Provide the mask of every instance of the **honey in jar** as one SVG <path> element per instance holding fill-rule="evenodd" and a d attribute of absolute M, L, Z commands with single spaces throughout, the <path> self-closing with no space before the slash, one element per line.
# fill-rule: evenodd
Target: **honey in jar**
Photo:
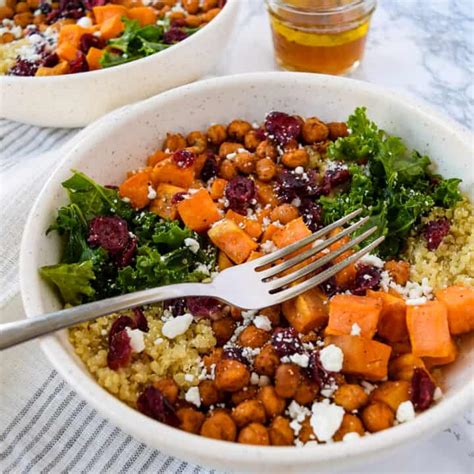
<path fill-rule="evenodd" d="M 283 68 L 291 70 L 339 75 L 350 72 L 358 66 L 363 56 L 371 16 L 375 8 L 376 0 L 267 0 L 276 59 Z"/>

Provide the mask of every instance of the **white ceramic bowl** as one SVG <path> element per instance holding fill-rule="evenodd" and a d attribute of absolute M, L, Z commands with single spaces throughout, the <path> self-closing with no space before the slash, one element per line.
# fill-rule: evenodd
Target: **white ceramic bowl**
<path fill-rule="evenodd" d="M 28 317 L 60 308 L 59 302 L 48 286 L 40 278 L 36 269 L 42 265 L 57 262 L 59 257 L 59 239 L 54 235 L 45 236 L 45 230 L 54 218 L 57 207 L 67 202 L 60 183 L 69 176 L 71 167 L 82 170 L 101 183 L 120 183 L 127 170 L 143 165 L 147 156 L 160 144 L 167 131 L 205 130 L 210 123 L 226 123 L 235 118 L 262 121 L 266 113 L 273 109 L 309 116 L 317 116 L 327 121 L 343 120 L 359 105 L 367 106 L 370 117 L 385 129 L 404 138 L 409 145 L 432 157 L 441 173 L 449 177 L 457 176 L 465 178 L 463 188 L 474 192 L 469 134 L 456 125 L 411 100 L 406 100 L 371 84 L 336 77 L 289 73 L 261 73 L 208 80 L 179 88 L 115 112 L 89 127 L 69 146 L 64 159 L 41 193 L 27 223 L 22 244 L 20 267 L 22 295 Z M 453 420 L 454 416 L 468 407 L 473 391 L 472 366 L 474 358 L 471 341 L 465 341 L 464 349 L 455 364 L 447 370 L 444 386 L 445 399 L 412 421 L 350 443 L 336 443 L 308 448 L 280 447 L 258 447 L 217 441 L 189 434 L 159 423 L 137 412 L 115 398 L 97 384 L 74 353 L 65 331 L 41 340 L 42 347 L 51 362 L 73 388 L 104 416 L 138 439 L 169 454 L 195 462 L 228 470 L 266 472 L 314 472 L 366 461 L 433 434 Z"/>
<path fill-rule="evenodd" d="M 211 72 L 218 60 L 222 58 L 229 41 L 241 2 L 237 0 L 229 0 L 220 13 L 207 25 L 187 39 L 159 53 L 123 65 L 85 73 L 46 77 L 26 77 L 0 76 L 0 117 L 39 126 L 56 127 L 83 127 L 108 112 L 120 107 L 152 96 L 161 92 L 196 80 Z"/>

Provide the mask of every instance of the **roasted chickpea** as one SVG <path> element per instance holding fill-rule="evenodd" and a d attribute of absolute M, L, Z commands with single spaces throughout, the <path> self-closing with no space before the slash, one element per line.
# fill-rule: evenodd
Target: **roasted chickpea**
<path fill-rule="evenodd" d="M 6 6 L 14 10 L 17 3 L 17 0 L 6 0 L 5 3 Z"/>
<path fill-rule="evenodd" d="M 217 345 L 220 346 L 224 345 L 232 336 L 235 329 L 235 324 L 234 320 L 230 317 L 226 317 L 212 322 L 212 329 L 217 340 Z"/>
<path fill-rule="evenodd" d="M 344 384 L 339 387 L 334 394 L 334 402 L 338 405 L 344 408 L 346 411 L 351 412 L 354 410 L 357 410 L 367 404 L 368 400 L 368 396 L 360 385 L 356 384 Z"/>
<path fill-rule="evenodd" d="M 274 161 L 276 160 L 278 156 L 278 152 L 276 147 L 270 141 L 266 140 L 264 140 L 257 146 L 256 153 L 257 157 L 262 158 L 269 158 L 273 160 Z"/>
<path fill-rule="evenodd" d="M 255 171 L 256 163 L 257 158 L 253 155 L 247 152 L 240 152 L 236 155 L 234 163 L 236 167 L 241 173 L 246 174 L 250 174 Z"/>
<path fill-rule="evenodd" d="M 340 427 L 333 437 L 334 441 L 341 441 L 346 434 L 351 432 L 355 432 L 362 436 L 363 436 L 365 432 L 364 427 L 360 419 L 356 415 L 350 414 L 344 414 L 344 416 Z"/>
<path fill-rule="evenodd" d="M 250 399 L 242 402 L 235 407 L 232 411 L 232 417 L 239 428 L 241 428 L 246 425 L 252 422 L 260 423 L 264 424 L 266 420 L 266 414 L 265 409 L 263 404 L 260 400 Z"/>
<path fill-rule="evenodd" d="M 230 441 L 235 441 L 237 433 L 237 429 L 234 421 L 230 415 L 224 411 L 216 411 L 207 416 L 201 427 L 200 434 L 203 436 L 215 439 Z"/>
<path fill-rule="evenodd" d="M 282 224 L 285 225 L 291 221 L 299 217 L 299 213 L 297 208 L 290 204 L 285 203 L 274 208 L 271 213 L 270 217 L 272 221 L 278 221 Z"/>
<path fill-rule="evenodd" d="M 377 402 L 372 402 L 364 408 L 361 416 L 366 429 L 370 432 L 377 432 L 389 428 L 393 425 L 395 416 L 393 410 L 384 403 L 376 401 Z"/>
<path fill-rule="evenodd" d="M 254 385 L 249 385 L 236 392 L 232 392 L 231 399 L 232 403 L 236 406 L 246 400 L 253 399 L 257 396 L 258 390 L 258 386 Z"/>
<path fill-rule="evenodd" d="M 33 22 L 34 16 L 32 13 L 28 12 L 23 12 L 25 13 L 18 13 L 14 15 L 13 20 L 15 24 L 23 28 L 24 28 L 29 24 Z"/>
<path fill-rule="evenodd" d="M 7 6 L 0 6 L 0 20 L 6 19 L 10 19 L 13 17 L 14 13 L 13 9 Z"/>
<path fill-rule="evenodd" d="M 256 163 L 256 171 L 257 177 L 261 180 L 266 182 L 270 181 L 274 178 L 276 174 L 277 168 L 274 162 L 271 158 L 261 158 Z"/>
<path fill-rule="evenodd" d="M 217 403 L 221 400 L 221 395 L 215 384 L 213 380 L 204 380 L 200 382 L 198 387 L 202 405 L 208 407 Z"/>
<path fill-rule="evenodd" d="M 172 404 L 176 403 L 179 393 L 179 387 L 173 379 L 169 378 L 165 378 L 158 380 L 154 383 L 154 387 L 158 389 L 167 400 Z"/>
<path fill-rule="evenodd" d="M 229 155 L 236 154 L 238 150 L 242 149 L 242 145 L 240 143 L 230 142 L 226 141 L 221 144 L 219 148 L 219 155 L 221 158 L 225 158 Z"/>
<path fill-rule="evenodd" d="M 212 365 L 216 365 L 223 357 L 223 349 L 221 348 L 215 348 L 213 349 L 212 349 L 211 353 L 203 356 L 203 362 L 205 366 L 205 367 L 209 369 Z"/>
<path fill-rule="evenodd" d="M 234 120 L 227 126 L 227 133 L 230 138 L 238 142 L 243 143 L 246 135 L 252 128 L 251 124 L 245 121 L 241 120 Z"/>
<path fill-rule="evenodd" d="M 387 381 L 378 386 L 378 387 L 370 393 L 370 401 L 377 401 L 385 403 L 387 405 L 395 412 L 400 404 L 410 399 L 410 382 L 402 380 L 397 381 Z"/>
<path fill-rule="evenodd" d="M 27 3 L 30 9 L 34 10 L 39 8 L 40 4 L 40 0 L 27 0 Z"/>
<path fill-rule="evenodd" d="M 348 136 L 349 134 L 347 125 L 343 122 L 331 122 L 326 124 L 328 128 L 329 132 L 329 139 L 334 141 L 339 138 Z"/>
<path fill-rule="evenodd" d="M 277 416 L 271 423 L 269 427 L 269 433 L 271 445 L 280 446 L 288 446 L 293 445 L 294 439 L 294 433 L 291 427 L 288 419 L 282 416 Z"/>
<path fill-rule="evenodd" d="M 187 144 L 191 147 L 195 148 L 195 149 L 197 153 L 201 153 L 205 151 L 207 147 L 207 138 L 205 134 L 199 131 L 193 131 L 188 134 L 186 138 Z"/>
<path fill-rule="evenodd" d="M 15 12 L 18 13 L 22 13 L 29 12 L 29 10 L 30 10 L 28 5 L 27 2 L 18 2 L 15 7 Z"/>
<path fill-rule="evenodd" d="M 220 8 L 214 8 L 200 15 L 201 21 L 206 23 L 211 21 L 221 10 Z"/>
<path fill-rule="evenodd" d="M 200 6 L 199 5 L 199 0 L 182 0 L 182 5 L 185 10 L 190 14 L 194 15 L 195 14 L 199 11 Z"/>
<path fill-rule="evenodd" d="M 251 130 L 247 132 L 245 136 L 244 141 L 245 148 L 250 150 L 254 152 L 261 141 L 258 137 L 257 133 L 255 130 Z"/>
<path fill-rule="evenodd" d="M 304 443 L 307 443 L 308 441 L 317 440 L 310 422 L 310 417 L 308 416 L 301 424 L 301 429 L 298 436 L 300 441 Z"/>
<path fill-rule="evenodd" d="M 210 126 L 207 131 L 207 136 L 210 143 L 215 146 L 218 146 L 225 142 L 227 138 L 227 134 L 226 129 L 223 125 L 222 125 L 217 124 Z"/>
<path fill-rule="evenodd" d="M 259 314 L 262 315 L 266 316 L 270 321 L 273 327 L 277 327 L 280 323 L 280 319 L 281 307 L 280 305 L 275 305 L 270 307 L 269 307 L 259 310 Z"/>
<path fill-rule="evenodd" d="M 284 153 L 281 159 L 281 161 L 285 166 L 289 168 L 306 167 L 309 162 L 309 156 L 308 152 L 304 149 L 295 149 L 295 150 Z"/>
<path fill-rule="evenodd" d="M 257 354 L 254 360 L 254 371 L 260 375 L 265 375 L 271 377 L 275 375 L 276 370 L 280 363 L 280 359 L 274 348 L 271 344 L 267 344 L 263 346 L 259 354 Z"/>
<path fill-rule="evenodd" d="M 258 393 L 257 397 L 263 404 L 265 411 L 269 418 L 272 418 L 283 413 L 285 409 L 286 403 L 284 399 L 278 396 L 273 386 L 268 385 L 261 388 Z"/>
<path fill-rule="evenodd" d="M 269 434 L 267 428 L 263 425 L 259 423 L 251 423 L 243 428 L 240 432 L 238 436 L 238 442 L 243 444 L 260 445 L 269 445 L 270 441 Z"/>
<path fill-rule="evenodd" d="M 231 318 L 235 321 L 240 322 L 243 320 L 242 316 L 242 312 L 239 308 L 232 306 L 231 305 L 230 314 Z"/>
<path fill-rule="evenodd" d="M 208 11 L 209 10 L 217 7 L 219 3 L 219 0 L 203 0 L 202 4 L 202 8 L 204 11 Z"/>
<path fill-rule="evenodd" d="M 215 382 L 218 389 L 230 392 L 235 392 L 248 385 L 250 378 L 250 374 L 248 368 L 242 363 L 238 361 L 229 359 L 225 359 L 218 362 L 216 366 L 216 371 Z"/>
<path fill-rule="evenodd" d="M 242 347 L 246 347 L 255 348 L 261 347 L 268 341 L 270 337 L 270 333 L 253 325 L 249 325 L 241 332 L 238 339 L 239 343 Z"/>
<path fill-rule="evenodd" d="M 187 432 L 191 433 L 198 434 L 205 419 L 205 415 L 197 410 L 193 408 L 189 407 L 185 407 L 177 410 L 176 414 L 180 422 L 179 428 Z"/>
<path fill-rule="evenodd" d="M 389 374 L 390 378 L 396 379 L 403 380 L 410 382 L 413 376 L 414 368 L 421 368 L 426 369 L 425 365 L 422 359 L 416 356 L 411 353 L 407 353 L 400 356 L 393 360 L 389 362 Z"/>
<path fill-rule="evenodd" d="M 194 28 L 198 27 L 202 24 L 203 20 L 201 16 L 199 15 L 194 15 L 188 14 L 190 15 L 185 16 L 184 21 L 185 25 L 190 28 Z"/>
<path fill-rule="evenodd" d="M 327 139 L 329 134 L 329 130 L 327 126 L 322 122 L 318 119 L 314 117 L 306 120 L 303 126 L 302 131 L 303 138 L 306 143 L 310 144 L 322 141 Z"/>
<path fill-rule="evenodd" d="M 307 378 L 302 376 L 301 381 L 294 395 L 294 400 L 301 405 L 306 405 L 314 401 L 316 397 L 319 392 L 319 386 Z"/>
<path fill-rule="evenodd" d="M 220 177 L 229 181 L 235 177 L 237 176 L 237 170 L 232 161 L 228 160 L 229 159 L 225 159 L 220 163 L 219 170 L 219 177 Z"/>
<path fill-rule="evenodd" d="M 186 141 L 184 137 L 180 134 L 179 133 L 175 134 L 173 134 L 167 133 L 167 136 L 163 144 L 163 149 L 164 151 L 168 150 L 173 152 L 178 150 L 183 149 L 186 147 Z"/>
<path fill-rule="evenodd" d="M 5 32 L 7 33 L 3 33 L 0 38 L 0 44 L 4 44 L 9 43 L 15 40 L 15 36 L 11 33 L 9 32 Z"/>
<path fill-rule="evenodd" d="M 281 364 L 277 369 L 275 375 L 275 388 L 276 392 L 280 397 L 285 398 L 290 398 L 294 397 L 299 385 L 301 376 L 299 367 L 294 364 Z"/>

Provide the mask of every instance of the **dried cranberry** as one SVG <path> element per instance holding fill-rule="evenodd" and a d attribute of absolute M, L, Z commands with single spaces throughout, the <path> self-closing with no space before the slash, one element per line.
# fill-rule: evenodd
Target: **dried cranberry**
<path fill-rule="evenodd" d="M 282 112 L 271 112 L 266 116 L 265 125 L 266 130 L 271 138 L 273 137 L 279 144 L 284 145 L 292 140 L 297 140 L 301 132 L 301 123 L 299 119 Z"/>
<path fill-rule="evenodd" d="M 163 36 L 163 42 L 166 44 L 172 44 L 177 43 L 187 38 L 188 35 L 186 31 L 179 26 L 183 25 L 178 25 L 179 21 L 173 21 L 173 25 Z"/>
<path fill-rule="evenodd" d="M 267 136 L 264 128 L 263 127 L 259 127 L 256 131 L 256 137 L 259 141 L 263 141 L 266 140 Z"/>
<path fill-rule="evenodd" d="M 133 328 L 135 327 L 135 323 L 130 317 L 126 316 L 119 316 L 112 324 L 110 330 L 109 329 L 108 342 L 110 346 L 113 337 L 118 333 L 122 331 L 127 327 Z"/>
<path fill-rule="evenodd" d="M 355 278 L 354 285 L 352 289 L 352 293 L 359 295 L 364 295 L 368 289 L 376 289 L 379 287 L 381 279 L 381 273 L 380 269 L 370 265 L 360 265 L 357 270 Z"/>
<path fill-rule="evenodd" d="M 187 306 L 185 298 L 177 298 L 170 300 L 166 301 L 165 305 L 172 313 L 174 317 L 182 315 L 186 313 Z"/>
<path fill-rule="evenodd" d="M 337 164 L 335 168 L 328 170 L 325 174 L 323 180 L 322 188 L 323 194 L 327 195 L 331 192 L 334 187 L 338 186 L 347 182 L 351 179 L 351 175 L 348 169 L 341 164 Z"/>
<path fill-rule="evenodd" d="M 225 191 L 225 196 L 229 202 L 229 207 L 236 212 L 244 215 L 246 214 L 246 210 L 250 205 L 253 198 L 254 200 L 256 193 L 255 184 L 253 180 L 241 176 L 237 176 L 230 181 L 226 186 Z"/>
<path fill-rule="evenodd" d="M 435 389 L 435 385 L 426 371 L 420 368 L 415 368 L 411 382 L 411 400 L 416 410 L 421 411 L 426 410 L 432 404 Z"/>
<path fill-rule="evenodd" d="M 85 15 L 85 9 L 82 0 L 60 0 L 59 7 L 59 17 L 62 18 L 79 19 Z"/>
<path fill-rule="evenodd" d="M 78 73 L 85 72 L 89 71 L 88 61 L 87 63 L 86 56 L 81 51 L 77 51 L 76 56 L 76 58 L 69 63 L 69 72 L 72 73 Z"/>
<path fill-rule="evenodd" d="M 315 231 L 322 227 L 322 209 L 320 205 L 315 203 L 312 199 L 308 198 L 303 198 L 299 207 L 299 212 L 308 228 L 314 232 Z"/>
<path fill-rule="evenodd" d="M 137 400 L 137 409 L 142 413 L 154 419 L 172 426 L 176 426 L 179 424 L 179 420 L 172 406 L 163 395 L 160 390 L 152 386 L 148 386 L 139 396 Z"/>
<path fill-rule="evenodd" d="M 423 233 L 427 241 L 427 248 L 431 251 L 435 251 L 449 232 L 451 226 L 450 222 L 446 217 L 442 217 L 442 218 L 428 222 L 423 229 Z"/>
<path fill-rule="evenodd" d="M 184 200 L 187 193 L 185 192 L 178 192 L 173 195 L 171 199 L 171 204 L 176 204 Z"/>
<path fill-rule="evenodd" d="M 330 277 L 330 278 L 321 284 L 320 283 L 319 287 L 326 295 L 330 297 L 340 291 L 340 289 L 336 283 L 335 277 Z"/>
<path fill-rule="evenodd" d="M 130 239 L 128 229 L 127 222 L 119 217 L 113 216 L 99 216 L 94 218 L 93 218 L 89 224 L 89 230 L 88 243 L 92 246 L 100 246 L 112 253 L 121 253 L 126 249 Z"/>
<path fill-rule="evenodd" d="M 223 358 L 225 359 L 229 359 L 236 360 L 244 364 L 248 364 L 248 360 L 245 357 L 243 353 L 243 349 L 239 347 L 229 347 L 224 349 L 223 354 Z"/>
<path fill-rule="evenodd" d="M 314 351 L 309 355 L 309 360 L 307 372 L 311 380 L 314 382 L 321 388 L 329 381 L 331 377 L 331 373 L 325 370 L 320 360 L 319 351 Z"/>
<path fill-rule="evenodd" d="M 108 2 L 105 0 L 83 0 L 83 3 L 85 7 L 89 10 L 92 10 L 93 7 L 99 6 L 103 6 Z"/>
<path fill-rule="evenodd" d="M 130 338 L 125 330 L 122 330 L 113 335 L 110 339 L 109 344 L 109 348 L 107 356 L 107 363 L 109 368 L 113 370 L 117 370 L 121 367 L 125 366 L 130 362 L 132 350 L 130 343 Z"/>
<path fill-rule="evenodd" d="M 105 46 L 105 41 L 101 38 L 89 33 L 88 33 L 81 35 L 80 42 L 80 50 L 85 54 L 87 54 L 90 48 L 93 47 L 99 49 L 103 49 Z"/>
<path fill-rule="evenodd" d="M 46 3 L 48 2 L 42 0 L 39 8 L 42 14 L 47 15 L 51 12 L 52 8 L 50 3 Z"/>
<path fill-rule="evenodd" d="M 23 59 L 18 58 L 14 66 L 9 69 L 8 75 L 28 77 L 26 76 L 34 76 L 36 73 L 40 65 L 38 61 L 30 61 Z"/>
<path fill-rule="evenodd" d="M 52 67 L 56 66 L 59 62 L 59 56 L 55 53 L 50 53 L 44 57 L 43 64 L 44 67 Z"/>
<path fill-rule="evenodd" d="M 188 297 L 187 300 L 187 306 L 191 314 L 198 317 L 208 317 L 212 319 L 218 319 L 222 315 L 223 307 L 222 303 L 216 299 L 211 297 Z"/>
<path fill-rule="evenodd" d="M 141 331 L 144 332 L 148 332 L 149 328 L 147 320 L 143 310 L 140 308 L 133 308 L 133 312 L 135 321 L 135 327 Z"/>
<path fill-rule="evenodd" d="M 128 242 L 123 250 L 119 253 L 114 255 L 114 260 L 117 267 L 122 268 L 129 265 L 132 261 L 136 254 L 137 246 L 137 238 L 129 238 Z"/>
<path fill-rule="evenodd" d="M 304 349 L 297 332 L 294 328 L 290 327 L 286 328 L 280 328 L 276 329 L 271 338 L 271 342 L 277 353 L 281 357 L 288 356 L 296 353 L 300 353 L 304 352 Z"/>
<path fill-rule="evenodd" d="M 217 161 L 213 156 L 209 156 L 211 157 L 208 157 L 201 171 L 200 175 L 200 179 L 204 180 L 202 181 L 207 181 L 216 176 L 217 176 L 218 166 Z"/>
<path fill-rule="evenodd" d="M 174 153 L 172 157 L 177 166 L 181 168 L 187 168 L 193 165 L 196 159 L 196 155 L 193 153 L 187 150 L 179 150 L 175 152 Z"/>
<path fill-rule="evenodd" d="M 218 8 L 223 8 L 226 4 L 227 0 L 218 0 Z"/>
<path fill-rule="evenodd" d="M 291 202 L 294 198 L 315 197 L 322 194 L 321 188 L 317 183 L 317 173 L 313 170 L 307 170 L 303 173 L 298 173 L 294 170 L 283 169 L 277 176 L 277 180 L 276 191 L 279 197 L 282 202 Z"/>

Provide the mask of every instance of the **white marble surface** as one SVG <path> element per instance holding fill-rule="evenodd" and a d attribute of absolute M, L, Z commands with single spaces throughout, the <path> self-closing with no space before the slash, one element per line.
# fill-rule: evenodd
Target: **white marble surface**
<path fill-rule="evenodd" d="M 474 0 L 381 0 L 373 19 L 364 61 L 353 77 L 382 85 L 426 101 L 471 129 L 473 124 L 472 106 L 474 93 L 473 72 L 474 34 Z M 450 428 L 410 448 L 398 452 L 394 456 L 373 464 L 363 466 L 350 472 L 359 473 L 474 473 L 474 414 L 470 412 L 454 420 Z M 239 0 L 245 4 L 229 51 L 216 70 L 215 76 L 256 71 L 269 71 L 277 69 L 273 59 L 273 53 L 268 23 L 262 0 Z M 0 130 L 5 152 L 0 160 L 1 184 L 11 192 L 25 187 L 25 179 L 31 180 L 34 161 L 39 152 L 53 151 L 76 131 L 44 129 L 3 122 Z M 31 360 L 33 366 L 48 364 L 35 343 L 2 354 L 2 390 L 7 390 L 15 381 L 15 370 L 19 369 L 18 360 L 22 358 L 22 368 Z M 1 321 L 23 318 L 20 300 L 17 295 L 1 308 Z M 47 162 L 40 177 L 31 181 L 32 192 L 41 185 L 47 175 L 46 169 L 51 168 L 60 157 L 49 153 L 43 157 Z M 12 289 L 11 281 L 15 278 L 11 271 L 5 274 L 2 266 L 3 283 L 2 287 Z M 20 147 L 15 145 L 16 137 L 31 137 L 32 146 Z M 15 264 L 17 255 L 4 255 L 3 261 L 8 260 Z M 19 222 L 17 235 L 10 233 L 9 239 L 17 239 L 22 226 Z"/>

